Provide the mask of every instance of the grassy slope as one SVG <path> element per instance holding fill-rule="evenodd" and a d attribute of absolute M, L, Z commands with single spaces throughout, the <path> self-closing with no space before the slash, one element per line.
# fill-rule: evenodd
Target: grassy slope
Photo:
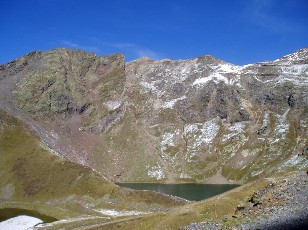
<path fill-rule="evenodd" d="M 17 119 L 0 110 L 0 154 L 1 158 L 0 165 L 0 207 L 15 207 L 35 210 L 39 211 L 43 214 L 55 217 L 60 219 L 77 216 L 84 214 L 97 214 L 92 209 L 107 208 L 127 209 L 139 207 L 142 209 L 148 209 L 151 205 L 160 208 L 167 208 L 184 203 L 184 202 L 150 192 L 135 191 L 127 189 L 123 189 L 105 180 L 90 169 L 71 162 L 63 160 L 43 148 L 35 135 Z"/>

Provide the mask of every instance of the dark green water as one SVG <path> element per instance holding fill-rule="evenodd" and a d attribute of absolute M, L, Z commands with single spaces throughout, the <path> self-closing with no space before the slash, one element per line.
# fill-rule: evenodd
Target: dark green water
<path fill-rule="evenodd" d="M 43 222 L 48 223 L 52 222 L 57 221 L 57 219 L 49 216 L 44 215 L 36 211 L 32 210 L 21 209 L 13 208 L 3 208 L 5 209 L 0 209 L 0 222 L 17 216 L 24 215 L 35 217 L 41 219 Z"/>
<path fill-rule="evenodd" d="M 197 201 L 209 198 L 216 195 L 223 193 L 234 188 L 238 187 L 240 185 L 228 184 L 196 184 L 192 183 L 186 184 L 167 184 L 145 183 L 117 183 L 117 185 L 124 187 L 140 190 L 147 190 L 159 192 L 180 197 L 184 198 L 184 199 Z"/>

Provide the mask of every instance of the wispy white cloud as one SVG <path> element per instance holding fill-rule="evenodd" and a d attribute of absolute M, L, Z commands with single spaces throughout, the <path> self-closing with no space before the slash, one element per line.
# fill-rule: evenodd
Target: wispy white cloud
<path fill-rule="evenodd" d="M 96 38 L 91 38 L 89 43 L 94 45 L 88 46 L 82 45 L 78 43 L 72 41 L 66 40 L 61 40 L 60 43 L 63 46 L 74 49 L 78 49 L 87 51 L 94 52 L 100 55 L 102 54 L 105 55 L 109 53 L 103 53 L 106 52 L 119 52 L 124 54 L 129 61 L 143 57 L 147 57 L 155 60 L 159 60 L 164 58 L 163 54 L 155 51 L 148 48 L 136 45 L 132 43 L 120 43 L 108 42 L 100 40 Z"/>
<path fill-rule="evenodd" d="M 146 57 L 156 60 L 163 59 L 163 56 L 157 52 L 156 52 L 152 50 L 143 48 L 138 48 L 138 46 L 135 50 L 136 53 L 138 57 Z"/>
<path fill-rule="evenodd" d="M 277 6 L 282 3 L 281 2 L 276 0 L 246 0 L 245 3 L 245 9 L 244 7 L 246 17 L 250 22 L 254 24 L 270 30 L 273 32 L 284 33 L 291 32 L 299 29 L 298 26 L 293 24 L 285 18 L 283 16 L 275 15 L 275 6 Z"/>
<path fill-rule="evenodd" d="M 131 59 L 134 59 L 142 57 L 147 57 L 156 60 L 164 59 L 165 55 L 159 52 L 153 50 L 146 47 L 144 47 L 131 43 L 118 43 L 102 41 L 96 38 L 92 38 L 93 42 L 94 41 L 101 46 L 106 46 L 110 48 L 114 49 L 118 52 L 124 53 L 127 56 Z"/>
<path fill-rule="evenodd" d="M 70 48 L 83 50 L 93 52 L 100 52 L 100 49 L 98 47 L 94 46 L 87 46 L 81 45 L 71 41 L 66 40 L 62 40 L 61 42 L 60 40 L 61 45 L 65 45 L 63 46 Z"/>

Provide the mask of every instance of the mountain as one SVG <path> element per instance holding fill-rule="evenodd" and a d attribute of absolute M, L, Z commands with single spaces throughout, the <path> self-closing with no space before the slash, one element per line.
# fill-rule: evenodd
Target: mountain
<path fill-rule="evenodd" d="M 125 64 L 124 55 L 118 54 L 102 57 L 82 51 L 62 48 L 43 52 L 32 52 L 11 62 L 0 66 L 0 108 L 17 118 L 35 132 L 45 149 L 62 158 L 90 168 L 110 181 L 130 182 L 170 182 L 243 183 L 282 172 L 308 169 L 307 155 L 308 151 L 307 127 L 308 123 L 308 49 L 304 48 L 277 60 L 241 66 L 237 66 L 210 56 L 200 57 L 188 60 L 167 60 L 155 61 L 145 57 Z"/>

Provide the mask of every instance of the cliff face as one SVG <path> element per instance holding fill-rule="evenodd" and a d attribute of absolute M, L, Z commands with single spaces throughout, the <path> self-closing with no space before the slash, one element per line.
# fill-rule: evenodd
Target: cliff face
<path fill-rule="evenodd" d="M 125 64 L 123 56 L 119 54 L 103 57 L 98 57 L 91 53 L 61 49 L 42 52 L 34 52 L 0 67 L 0 107 L 28 123 L 40 136 L 43 142 L 58 154 L 72 161 L 89 166 L 112 180 L 127 181 L 194 181 L 215 183 L 242 182 L 284 171 L 296 169 L 307 169 L 308 77 L 308 49 L 303 49 L 275 61 L 258 63 L 244 66 L 236 66 L 209 56 L 187 60 L 173 61 L 169 60 L 155 61 L 144 58 Z"/>

